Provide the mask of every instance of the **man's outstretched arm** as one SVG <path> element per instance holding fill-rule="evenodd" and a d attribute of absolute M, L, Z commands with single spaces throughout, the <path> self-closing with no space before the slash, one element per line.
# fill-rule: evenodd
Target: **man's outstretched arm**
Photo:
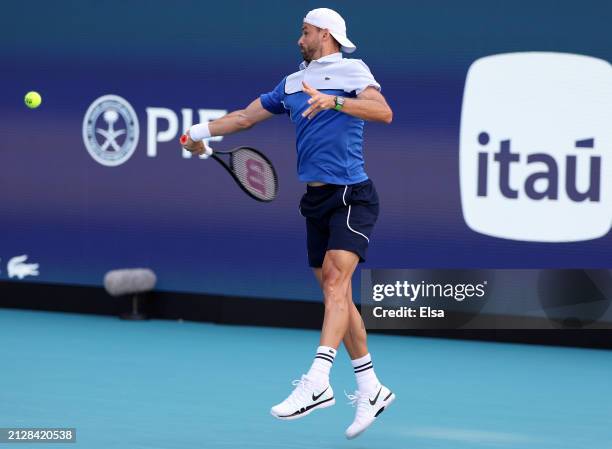
<path fill-rule="evenodd" d="M 194 154 L 198 155 L 204 153 L 204 145 L 201 139 L 211 136 L 222 136 L 234 133 L 251 128 L 256 124 L 273 116 L 273 114 L 264 109 L 259 98 L 257 98 L 248 105 L 245 109 L 234 111 L 216 120 L 212 121 L 207 124 L 201 124 L 195 125 L 186 133 L 189 138 L 184 147 Z M 205 131 L 207 126 L 208 132 Z"/>

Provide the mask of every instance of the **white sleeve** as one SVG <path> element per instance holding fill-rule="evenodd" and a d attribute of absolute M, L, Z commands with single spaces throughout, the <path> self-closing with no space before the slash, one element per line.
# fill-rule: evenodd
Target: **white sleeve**
<path fill-rule="evenodd" d="M 369 68 L 361 59 L 354 59 L 353 61 L 351 73 L 349 80 L 350 91 L 355 91 L 357 95 L 364 91 L 366 88 L 371 86 L 380 91 L 382 86 L 376 81 Z"/>

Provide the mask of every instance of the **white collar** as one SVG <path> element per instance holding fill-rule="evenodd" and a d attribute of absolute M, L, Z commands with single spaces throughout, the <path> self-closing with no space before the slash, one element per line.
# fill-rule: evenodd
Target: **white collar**
<path fill-rule="evenodd" d="M 325 56 L 320 58 L 316 60 L 311 61 L 311 63 L 328 63 L 337 62 L 343 59 L 342 53 L 341 52 L 337 52 Z M 304 61 L 300 64 L 299 68 L 300 70 L 304 70 L 310 64 L 305 61 Z"/>

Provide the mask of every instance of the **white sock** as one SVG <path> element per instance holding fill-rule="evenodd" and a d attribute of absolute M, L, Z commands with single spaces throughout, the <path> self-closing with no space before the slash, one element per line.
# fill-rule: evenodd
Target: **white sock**
<path fill-rule="evenodd" d="M 337 352 L 334 348 L 326 346 L 318 346 L 312 366 L 306 375 L 315 385 L 323 387 L 329 385 L 329 374 Z"/>
<path fill-rule="evenodd" d="M 371 393 L 377 388 L 380 383 L 374 371 L 370 353 L 360 358 L 352 360 L 351 361 L 356 377 L 357 385 L 360 392 Z"/>

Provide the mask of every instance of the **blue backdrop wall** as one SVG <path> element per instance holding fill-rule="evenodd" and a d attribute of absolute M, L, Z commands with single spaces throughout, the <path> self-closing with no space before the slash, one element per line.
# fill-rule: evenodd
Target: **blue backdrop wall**
<path fill-rule="evenodd" d="M 6 263 L 13 257 L 27 253 L 29 262 L 39 264 L 39 276 L 24 278 L 29 281 L 100 285 L 106 270 L 127 266 L 149 266 L 158 273 L 161 290 L 317 300 L 320 294 L 306 262 L 304 223 L 296 208 L 304 188 L 296 179 L 294 131 L 287 117 L 276 117 L 249 131 L 226 138 L 216 146 L 224 149 L 246 144 L 262 149 L 276 165 L 280 180 L 279 199 L 268 205 L 250 200 L 214 162 L 183 158 L 176 138 L 156 143 L 156 156 L 147 155 L 150 130 L 146 108 L 167 108 L 175 113 L 182 131 L 182 110 L 214 109 L 235 110 L 272 88 L 301 62 L 297 45 L 303 15 L 321 2 L 290 2 L 114 1 L 16 2 L 4 5 L 0 21 L 0 245 L 0 279 L 9 279 Z M 459 135 L 463 89 L 468 68 L 478 58 L 493 54 L 536 50 L 575 53 L 612 60 L 609 20 L 612 10 L 610 2 L 504 1 L 398 1 L 329 1 L 324 5 L 342 12 L 358 50 L 353 56 L 367 62 L 395 113 L 391 126 L 367 124 L 365 135 L 366 170 L 376 184 L 381 200 L 381 213 L 365 266 L 387 268 L 483 267 L 487 268 L 606 267 L 612 266 L 612 236 L 587 241 L 550 244 L 499 239 L 472 232 L 463 219 L 459 183 Z M 88 154 L 82 136 L 83 117 L 92 101 L 105 94 L 120 95 L 132 105 L 140 125 L 140 136 L 133 157 L 118 167 L 104 167 Z M 43 106 L 33 111 L 23 106 L 23 94 L 32 89 L 43 94 Z M 161 131 L 169 126 L 162 119 L 156 123 Z"/>

